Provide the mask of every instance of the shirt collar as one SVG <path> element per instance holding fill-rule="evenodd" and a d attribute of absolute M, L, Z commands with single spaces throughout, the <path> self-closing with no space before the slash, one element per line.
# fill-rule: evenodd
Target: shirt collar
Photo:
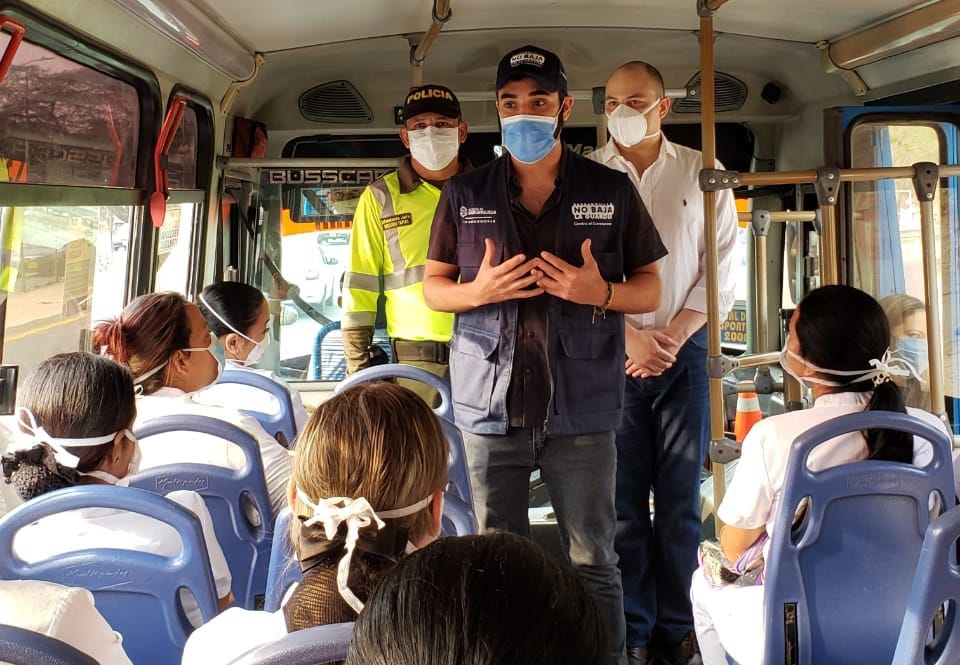
<path fill-rule="evenodd" d="M 866 391 L 864 392 L 848 392 L 828 393 L 820 395 L 815 401 L 815 407 L 821 407 L 854 406 L 865 406 L 869 401 L 873 391 Z"/>
<path fill-rule="evenodd" d="M 520 194 L 522 189 L 516 176 L 512 161 L 507 153 L 501 158 L 506 160 L 506 171 L 508 187 L 512 198 Z M 555 187 L 562 187 L 566 179 L 566 175 L 569 162 L 569 149 L 564 145 L 562 150 L 556 178 L 555 179 Z"/>
<path fill-rule="evenodd" d="M 601 160 L 605 164 L 619 160 L 627 161 L 620 153 L 612 137 L 598 152 Z M 678 153 L 674 144 L 667 139 L 661 132 L 661 144 L 657 159 L 652 163 L 655 164 L 667 156 L 674 158 L 678 158 Z"/>
<path fill-rule="evenodd" d="M 410 155 L 406 155 L 402 159 L 397 171 L 400 191 L 403 194 L 408 194 L 415 190 L 418 186 L 425 181 L 414 169 Z M 472 165 L 468 159 L 464 158 L 460 158 L 460 168 L 457 174 L 467 172 L 472 170 Z"/>

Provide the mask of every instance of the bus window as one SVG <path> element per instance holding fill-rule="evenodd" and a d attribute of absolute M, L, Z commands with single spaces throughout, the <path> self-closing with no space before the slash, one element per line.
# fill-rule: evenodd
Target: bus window
<path fill-rule="evenodd" d="M 909 347 L 919 344 L 925 348 L 922 354 L 913 354 L 921 372 L 925 372 L 926 334 L 920 211 L 911 179 L 899 179 L 865 183 L 853 183 L 851 190 L 853 283 L 876 297 L 886 306 L 897 306 L 891 316 L 894 338 L 891 347 L 898 348 L 897 339 L 910 338 L 913 342 L 902 341 L 902 354 L 910 356 Z M 851 167 L 906 166 L 919 162 L 956 163 L 957 128 L 954 124 L 941 122 L 865 121 L 855 124 L 850 133 Z M 939 271 L 938 290 L 940 296 L 944 367 L 944 389 L 946 396 L 960 396 L 960 310 L 956 263 L 958 236 L 956 179 L 942 179 L 933 210 L 935 243 Z M 920 387 L 907 385 L 908 405 L 931 409 L 928 393 Z M 914 319 L 924 325 L 911 325 Z"/>
<path fill-rule="evenodd" d="M 156 275 L 154 285 L 154 291 L 175 291 L 187 296 L 190 285 L 190 276 L 195 267 L 191 259 L 195 236 L 194 231 L 199 225 L 198 215 L 202 206 L 196 203 L 168 204 L 164 224 L 158 232 Z"/>

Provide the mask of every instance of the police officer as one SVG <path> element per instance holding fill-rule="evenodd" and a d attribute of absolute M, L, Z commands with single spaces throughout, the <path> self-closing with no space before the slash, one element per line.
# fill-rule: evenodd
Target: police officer
<path fill-rule="evenodd" d="M 649 210 L 670 254 L 660 263 L 665 279 L 660 307 L 654 312 L 626 318 L 627 374 L 623 424 L 617 434 L 617 547 L 623 579 L 628 655 L 632 665 L 655 661 L 672 665 L 690 665 L 700 662 L 688 590 L 692 573 L 696 568 L 701 529 L 699 505 L 700 476 L 709 438 L 709 407 L 706 367 L 706 268 L 702 197 L 697 179 L 703 162 L 701 152 L 668 142 L 659 130 L 670 106 L 659 71 L 645 62 L 629 62 L 616 69 L 606 83 L 605 108 L 612 140 L 589 158 L 628 174 Z M 722 318 L 733 305 L 735 283 L 732 262 L 738 227 L 733 195 L 728 189 L 717 197 L 717 223 L 719 303 Z M 649 499 L 652 489 L 655 502 L 655 529 L 650 516 Z"/>
<path fill-rule="evenodd" d="M 529 473 L 539 467 L 550 491 L 559 524 L 568 535 L 569 560 L 598 603 L 608 631 L 613 660 L 625 663 L 622 592 L 614 544 L 615 430 L 620 421 L 624 381 L 623 312 L 648 312 L 659 306 L 660 282 L 656 261 L 666 252 L 640 199 L 627 177 L 576 155 L 560 143 L 560 131 L 573 106 L 562 64 L 554 53 L 529 45 L 507 54 L 498 65 L 496 99 L 506 156 L 455 178 L 444 189 L 432 230 L 424 286 L 426 302 L 435 309 L 457 313 L 450 346 L 452 391 L 457 424 L 463 430 L 480 527 L 529 535 L 527 514 Z"/>
<path fill-rule="evenodd" d="M 453 321 L 451 314 L 430 310 L 423 301 L 422 282 L 431 224 L 443 184 L 463 167 L 459 157 L 459 146 L 466 140 L 467 124 L 462 120 L 460 105 L 453 92 L 443 86 L 425 85 L 410 90 L 403 105 L 400 138 L 411 154 L 405 157 L 397 170 L 385 175 L 367 187 L 359 199 L 353 222 L 350 246 L 350 262 L 344 278 L 342 335 L 348 374 L 365 367 L 369 364 L 379 294 L 385 294 L 387 329 L 397 362 L 418 366 L 444 378 L 448 377 L 448 347 Z M 433 405 L 437 394 L 419 382 L 412 382 L 408 386 Z"/>

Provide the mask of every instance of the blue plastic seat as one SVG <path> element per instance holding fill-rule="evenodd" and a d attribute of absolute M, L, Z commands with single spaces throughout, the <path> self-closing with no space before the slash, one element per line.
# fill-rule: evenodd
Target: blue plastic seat
<path fill-rule="evenodd" d="M 99 665 L 95 659 L 61 640 L 33 631 L 9 625 L 0 625 L 0 662 L 16 665 Z"/>
<path fill-rule="evenodd" d="M 943 432 L 912 416 L 890 412 L 866 412 L 839 417 L 811 428 L 793 442 L 766 570 L 764 597 L 765 638 L 763 663 L 779 663 L 848 665 L 891 662 L 930 513 L 930 498 L 938 494 L 941 507 L 954 493 L 950 438 Z M 809 454 L 820 444 L 840 435 L 879 427 L 907 432 L 931 443 L 933 459 L 925 468 L 889 462 L 865 460 L 813 472 L 807 466 Z M 802 518 L 794 525 L 796 511 L 809 496 Z"/>
<path fill-rule="evenodd" d="M 893 665 L 951 665 L 960 662 L 960 626 L 957 621 L 960 610 L 960 568 L 957 564 L 956 542 L 960 535 L 960 506 L 953 508 L 936 519 L 927 529 L 893 660 Z M 927 637 L 938 610 L 949 602 L 943 626 L 934 644 L 927 646 Z"/>
<path fill-rule="evenodd" d="M 256 609 L 265 592 L 274 518 L 266 486 L 258 442 L 252 435 L 236 426 L 217 418 L 195 415 L 177 415 L 157 418 L 137 428 L 134 434 L 142 441 L 159 434 L 173 432 L 189 432 L 207 434 L 233 443 L 244 453 L 245 462 L 241 469 L 235 470 L 213 465 L 193 464 L 164 465 L 146 469 L 131 478 L 130 485 L 161 494 L 177 490 L 192 490 L 201 495 L 212 517 L 217 538 L 227 561 L 232 577 L 232 589 L 238 605 L 248 609 Z"/>
<path fill-rule="evenodd" d="M 280 411 L 273 413 L 254 410 L 241 410 L 244 414 L 256 419 L 270 436 L 277 438 L 277 434 L 282 434 L 288 448 L 293 446 L 297 433 L 293 403 L 289 390 L 276 380 L 269 377 L 255 372 L 236 369 L 228 369 L 223 371 L 217 382 L 219 384 L 237 384 L 252 387 L 267 393 L 276 399 L 280 406 Z"/>
<path fill-rule="evenodd" d="M 32 579 L 86 588 L 93 593 L 97 608 L 112 628 L 123 634 L 123 647 L 136 665 L 166 665 L 179 662 L 184 643 L 192 629 L 180 606 L 179 590 L 186 589 L 195 597 L 203 621 L 211 620 L 218 610 L 217 595 L 201 527 L 195 515 L 178 504 L 143 490 L 110 486 L 80 486 L 47 493 L 26 502 L 0 519 L 0 579 Z M 14 554 L 13 545 L 16 533 L 42 518 L 68 511 L 85 508 L 109 508 L 144 515 L 165 523 L 177 531 L 182 542 L 182 553 L 173 557 L 138 551 L 95 548 L 70 552 L 35 562 L 23 561 Z"/>
<path fill-rule="evenodd" d="M 330 624 L 312 627 L 293 632 L 277 641 L 255 648 L 232 662 L 230 665 L 317 665 L 343 661 L 346 657 L 352 635 L 354 623 Z"/>
<path fill-rule="evenodd" d="M 346 361 L 344 356 L 340 321 L 333 321 L 320 328 L 316 335 L 310 365 L 310 377 L 314 380 L 340 381 L 346 376 Z M 390 346 L 390 341 L 385 328 L 377 327 L 374 331 L 373 343 L 381 348 L 386 354 L 389 360 L 393 362 L 393 355 Z"/>
<path fill-rule="evenodd" d="M 279 609 L 284 595 L 291 585 L 303 578 L 290 535 L 293 515 L 291 508 L 287 507 L 278 513 L 274 527 L 269 563 L 264 607 L 265 611 L 275 611 Z"/>
<path fill-rule="evenodd" d="M 441 532 L 441 536 L 454 536 L 475 535 L 479 533 L 478 525 L 473 506 L 455 495 L 447 493 L 444 498 Z"/>
<path fill-rule="evenodd" d="M 367 382 L 391 378 L 402 378 L 423 383 L 437 390 L 441 398 L 441 404 L 433 409 L 439 418 L 450 445 L 450 460 L 449 464 L 447 494 L 456 496 L 469 505 L 474 505 L 472 488 L 462 436 L 454 421 L 452 396 L 449 383 L 437 376 L 418 367 L 397 363 L 392 363 L 363 369 L 346 378 L 335 387 L 334 394 L 338 394 L 350 387 Z"/>

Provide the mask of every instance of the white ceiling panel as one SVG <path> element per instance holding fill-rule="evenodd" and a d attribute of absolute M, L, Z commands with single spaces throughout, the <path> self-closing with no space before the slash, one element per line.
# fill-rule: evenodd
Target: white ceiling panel
<path fill-rule="evenodd" d="M 314 45 L 425 31 L 429 24 L 433 0 L 272 0 L 269 4 L 259 0 L 196 0 L 257 51 L 269 52 Z M 698 24 L 695 0 L 452 0 L 453 16 L 446 29 L 457 31 L 535 26 L 546 27 L 583 27 L 650 28 L 673 30 L 694 30 Z M 923 3 L 906 0 L 730 0 L 716 14 L 715 29 L 724 32 L 811 43 L 835 38 Z"/>

